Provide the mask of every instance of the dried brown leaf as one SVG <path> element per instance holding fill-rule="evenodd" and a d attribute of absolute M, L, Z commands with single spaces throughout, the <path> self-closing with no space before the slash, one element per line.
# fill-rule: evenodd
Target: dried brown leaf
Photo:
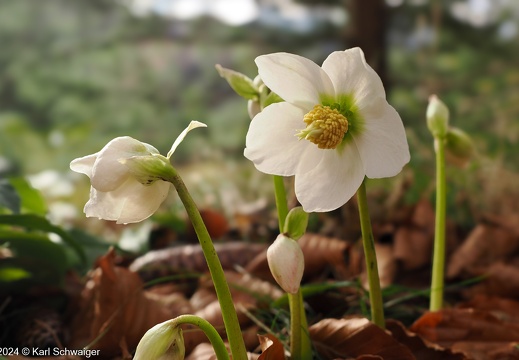
<path fill-rule="evenodd" d="M 152 251 L 134 260 L 128 269 L 138 273 L 146 281 L 174 274 L 190 272 L 204 273 L 208 271 L 207 264 L 200 245 L 186 245 L 176 247 Z M 231 242 L 227 243 L 214 244 L 218 256 L 224 269 L 233 269 L 237 266 L 245 267 L 258 253 L 262 252 L 268 247 L 264 244 L 253 244 L 241 242 Z"/>
<path fill-rule="evenodd" d="M 486 224 L 479 224 L 469 235 L 460 247 L 453 254 L 448 264 L 447 271 L 447 277 L 453 278 L 467 272 L 469 275 L 480 274 L 490 265 L 497 261 L 501 261 L 508 258 L 512 254 L 519 248 L 519 238 L 517 238 L 508 230 L 504 228 Z"/>
<path fill-rule="evenodd" d="M 519 340 L 519 324 L 509 322 L 505 322 L 488 312 L 472 309 L 446 309 L 439 311 L 426 313 L 413 324 L 410 330 L 422 336 L 428 340 L 442 345 L 449 346 L 455 343 L 464 341 L 479 342 L 510 342 Z"/>
<path fill-rule="evenodd" d="M 78 312 L 72 322 L 72 347 L 80 348 L 96 340 L 91 348 L 100 350 L 104 357 L 126 352 L 136 347 L 140 339 L 149 328 L 172 317 L 174 313 L 160 305 L 155 299 L 150 299 L 142 289 L 143 284 L 138 275 L 124 268 L 115 266 L 114 262 L 115 254 L 111 249 L 108 254 L 99 259 L 99 266 L 92 272 L 83 292 Z"/>
<path fill-rule="evenodd" d="M 386 320 L 386 327 L 392 334 L 393 338 L 408 347 L 416 358 L 420 360 L 434 360 L 438 359 L 447 360 L 468 360 L 464 354 L 459 353 L 455 353 L 450 349 L 443 348 L 438 345 L 429 342 L 416 334 L 409 331 L 399 322 L 394 320 Z"/>
<path fill-rule="evenodd" d="M 261 335 L 258 334 L 258 338 L 260 343 L 260 345 L 262 352 L 258 359 L 259 360 L 284 360 L 286 359 L 285 355 L 285 351 L 283 345 L 275 336 L 271 334 Z"/>
<path fill-rule="evenodd" d="M 356 358 L 365 355 L 372 355 L 379 356 L 385 360 L 414 360 L 415 358 L 409 349 L 394 339 L 386 332 L 366 319 L 358 318 L 352 319 L 325 319 L 311 326 L 309 329 L 310 336 L 317 351 L 326 359 L 345 358 Z"/>

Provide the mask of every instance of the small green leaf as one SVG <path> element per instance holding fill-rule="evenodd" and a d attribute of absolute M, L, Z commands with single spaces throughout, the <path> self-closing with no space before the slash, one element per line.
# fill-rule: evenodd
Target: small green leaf
<path fill-rule="evenodd" d="M 243 74 L 230 69 L 225 68 L 218 64 L 215 66 L 220 76 L 227 80 L 228 83 L 235 92 L 239 95 L 246 99 L 251 100 L 257 100 L 259 95 L 259 91 L 254 84 L 252 79 Z"/>
<path fill-rule="evenodd" d="M 305 212 L 302 207 L 296 207 L 291 209 L 288 214 L 286 218 L 283 232 L 289 237 L 297 241 L 306 231 L 308 223 L 308 213 Z"/>
<path fill-rule="evenodd" d="M 0 179 L 0 206 L 5 207 L 11 211 L 16 214 L 20 212 L 21 200 L 16 190 L 12 185 L 7 179 Z"/>
<path fill-rule="evenodd" d="M 83 262 L 87 260 L 84 252 L 80 245 L 63 229 L 50 223 L 48 220 L 41 216 L 30 214 L 25 214 L 23 215 L 0 215 L 0 224 L 20 226 L 30 230 L 39 230 L 45 232 L 50 232 L 59 235 L 64 242 L 73 248 Z"/>
<path fill-rule="evenodd" d="M 9 180 L 11 184 L 16 190 L 21 200 L 21 209 L 23 212 L 27 212 L 44 216 L 47 212 L 47 208 L 45 200 L 39 191 L 33 188 L 30 184 L 25 178 L 21 177 L 14 177 Z"/>

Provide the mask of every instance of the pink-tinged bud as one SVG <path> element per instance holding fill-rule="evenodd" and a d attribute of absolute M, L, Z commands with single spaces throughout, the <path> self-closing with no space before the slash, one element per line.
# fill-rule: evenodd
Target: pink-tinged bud
<path fill-rule="evenodd" d="M 282 234 L 281 233 L 267 251 L 267 258 L 269 267 L 274 278 L 281 288 L 288 293 L 295 294 L 299 289 L 304 270 L 304 256 L 298 242 Z"/>

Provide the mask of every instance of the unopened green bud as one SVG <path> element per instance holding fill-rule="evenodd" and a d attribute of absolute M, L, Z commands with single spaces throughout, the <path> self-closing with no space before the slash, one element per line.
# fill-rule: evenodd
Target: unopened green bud
<path fill-rule="evenodd" d="M 431 95 L 429 99 L 429 103 L 427 108 L 426 115 L 427 125 L 429 130 L 435 138 L 444 138 L 447 133 L 449 125 L 449 111 L 445 104 L 435 95 Z"/>
<path fill-rule="evenodd" d="M 160 180 L 168 181 L 174 175 L 174 169 L 167 158 L 159 154 L 152 154 L 154 155 L 134 156 L 127 158 L 120 159 L 119 162 L 127 167 L 131 175 L 138 181 L 144 185 L 152 185 L 155 181 Z"/>
<path fill-rule="evenodd" d="M 175 318 L 156 325 L 147 331 L 141 339 L 137 347 L 133 360 L 180 360 L 184 359 L 185 353 L 185 348 L 182 330 L 175 320 Z"/>
<path fill-rule="evenodd" d="M 286 218 L 283 231 L 287 236 L 297 241 L 301 236 L 303 236 L 306 230 L 308 223 L 308 213 L 305 212 L 302 207 L 296 207 L 291 209 Z"/>
<path fill-rule="evenodd" d="M 259 93 L 258 86 L 255 85 L 252 79 L 243 74 L 233 70 L 225 68 L 218 64 L 215 66 L 220 76 L 224 78 L 235 92 L 239 95 L 246 99 L 251 100 L 257 101 L 259 97 Z"/>
<path fill-rule="evenodd" d="M 471 137 L 467 133 L 462 130 L 458 128 L 450 128 L 446 135 L 445 141 L 446 159 L 455 165 L 462 167 L 466 165 L 474 155 L 475 149 Z"/>
<path fill-rule="evenodd" d="M 275 280 L 283 290 L 289 293 L 294 294 L 298 292 L 304 271 L 304 255 L 297 241 L 281 233 L 267 251 L 267 259 L 270 270 Z"/>

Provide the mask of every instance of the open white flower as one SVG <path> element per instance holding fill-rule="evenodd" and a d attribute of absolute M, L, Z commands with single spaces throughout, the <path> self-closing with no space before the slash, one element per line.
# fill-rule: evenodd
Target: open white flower
<path fill-rule="evenodd" d="M 70 164 L 71 170 L 87 175 L 91 180 L 90 198 L 84 207 L 84 211 L 87 217 L 97 217 L 101 219 L 114 221 L 125 224 L 139 222 L 149 217 L 156 211 L 167 196 L 171 186 L 166 180 L 172 169 L 169 159 L 177 147 L 189 131 L 197 127 L 203 127 L 207 125 L 193 120 L 175 141 L 167 157 L 162 156 L 157 149 L 150 145 L 127 136 L 115 138 L 108 143 L 100 152 L 73 160 Z"/>
<path fill-rule="evenodd" d="M 332 52 L 320 67 L 302 56 L 285 53 L 278 53 L 260 56 L 256 60 L 260 76 L 266 86 L 286 101 L 268 106 L 252 120 L 246 139 L 245 156 L 254 163 L 258 170 L 274 175 L 289 176 L 295 175 L 295 189 L 297 197 L 306 212 L 334 210 L 347 202 L 355 193 L 365 177 L 374 178 L 390 177 L 398 174 L 410 158 L 409 150 L 403 124 L 397 112 L 387 103 L 382 82 L 376 73 L 366 62 L 361 48 L 355 48 L 344 51 Z"/>

